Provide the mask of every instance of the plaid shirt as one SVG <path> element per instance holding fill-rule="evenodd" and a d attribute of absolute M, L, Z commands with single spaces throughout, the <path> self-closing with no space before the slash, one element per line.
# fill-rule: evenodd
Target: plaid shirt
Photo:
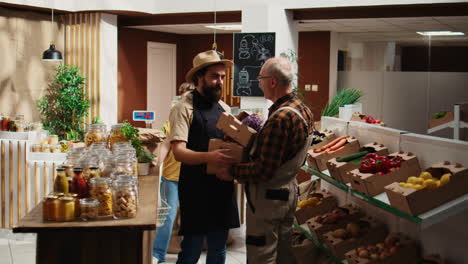
<path fill-rule="evenodd" d="M 270 180 L 274 175 L 276 170 L 283 164 L 289 160 L 291 160 L 304 145 L 307 135 L 312 133 L 313 129 L 313 115 L 310 109 L 299 99 L 294 94 L 290 93 L 277 100 L 269 109 L 269 117 L 263 128 L 257 135 L 257 146 L 253 155 L 251 158 L 251 162 L 238 164 L 233 167 L 232 171 L 234 178 L 241 182 L 257 182 Z M 275 111 L 284 106 L 288 106 L 294 108 L 300 112 L 308 124 L 308 132 L 302 118 L 290 109 L 283 109 L 275 113 Z"/>

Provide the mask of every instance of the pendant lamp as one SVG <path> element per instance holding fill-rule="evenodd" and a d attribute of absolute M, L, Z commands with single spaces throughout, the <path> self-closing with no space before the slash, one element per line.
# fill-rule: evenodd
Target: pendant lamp
<path fill-rule="evenodd" d="M 52 42 L 51 40 L 49 49 L 45 50 L 43 53 L 42 60 L 47 61 L 61 61 L 63 60 L 62 55 L 60 51 L 55 49 L 55 45 L 53 41 Z M 52 7 L 52 11 L 51 30 L 51 38 L 53 38 L 53 28 L 54 10 Z"/>

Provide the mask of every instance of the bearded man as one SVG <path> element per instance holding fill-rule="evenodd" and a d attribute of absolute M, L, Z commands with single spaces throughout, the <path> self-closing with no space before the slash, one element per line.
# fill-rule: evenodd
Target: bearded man
<path fill-rule="evenodd" d="M 222 112 L 230 112 L 230 107 L 220 100 L 221 96 L 223 83 L 226 76 L 225 68 L 232 65 L 232 61 L 223 59 L 221 55 L 213 50 L 197 54 L 193 61 L 193 68 L 186 74 L 186 81 L 195 83 L 196 89 L 172 108 L 169 119 L 172 127 L 169 138 L 175 158 L 181 162 L 180 176 L 178 185 L 181 217 L 180 233 L 183 237 L 177 263 L 197 263 L 200 256 L 204 239 L 206 238 L 208 248 L 206 264 L 225 263 L 226 251 L 226 242 L 229 229 L 239 227 L 239 219 L 234 190 L 233 181 L 224 181 L 217 179 L 215 175 L 206 174 L 206 167 L 208 163 L 221 167 L 230 166 L 235 160 L 224 150 L 207 151 L 209 140 L 213 138 L 224 138 L 224 133 L 215 127 Z"/>

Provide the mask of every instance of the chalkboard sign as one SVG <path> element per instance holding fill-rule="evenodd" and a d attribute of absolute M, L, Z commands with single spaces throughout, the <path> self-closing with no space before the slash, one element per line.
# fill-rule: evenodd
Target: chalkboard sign
<path fill-rule="evenodd" d="M 234 96 L 263 96 L 263 93 L 259 86 L 259 83 L 257 77 L 264 62 L 270 58 L 275 56 L 275 33 L 234 33 L 234 79 L 233 92 Z"/>

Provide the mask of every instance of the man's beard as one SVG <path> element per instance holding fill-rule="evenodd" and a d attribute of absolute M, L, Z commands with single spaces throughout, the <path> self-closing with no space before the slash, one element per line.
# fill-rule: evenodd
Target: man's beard
<path fill-rule="evenodd" d="M 222 86 L 218 84 L 213 86 L 208 86 L 205 81 L 204 79 L 203 81 L 202 90 L 203 94 L 209 101 L 213 102 L 217 102 L 220 100 L 222 92 Z"/>

